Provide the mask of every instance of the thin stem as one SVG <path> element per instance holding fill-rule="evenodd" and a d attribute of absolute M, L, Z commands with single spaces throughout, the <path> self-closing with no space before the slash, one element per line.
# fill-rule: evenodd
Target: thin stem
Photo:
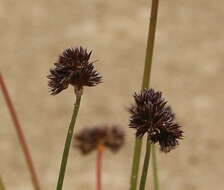
<path fill-rule="evenodd" d="M 99 145 L 97 149 L 97 153 L 96 166 L 96 190 L 102 190 L 102 182 L 101 178 L 102 174 L 102 157 L 104 148 L 103 145 Z"/>
<path fill-rule="evenodd" d="M 63 154 L 61 164 L 58 180 L 57 187 L 56 189 L 59 190 L 61 190 L 63 185 L 64 177 L 65 175 L 67 162 L 69 154 L 70 147 L 73 134 L 74 128 L 80 105 L 82 93 L 76 93 L 76 101 L 74 106 L 72 118 L 71 120 L 67 134 L 66 140 L 65 142 Z"/>
<path fill-rule="evenodd" d="M 156 151 L 154 143 L 152 146 L 152 162 L 153 174 L 154 188 L 155 190 L 159 190 L 159 184 L 158 175 L 157 164 L 156 160 L 157 162 L 156 157 Z"/>
<path fill-rule="evenodd" d="M 5 190 L 5 189 L 1 176 L 0 179 L 0 190 Z"/>
<path fill-rule="evenodd" d="M 17 134 L 18 139 L 20 144 L 26 161 L 31 178 L 33 186 L 35 190 L 39 190 L 41 189 L 39 183 L 35 169 L 33 163 L 30 152 L 29 151 L 22 128 L 20 124 L 15 110 L 13 106 L 13 104 L 10 98 L 8 91 L 4 82 L 3 77 L 0 72 L 0 87 L 2 91 L 4 97 L 8 108 L 11 115 L 12 120 Z"/>
<path fill-rule="evenodd" d="M 157 22 L 158 8 L 159 0 L 152 0 L 151 13 L 149 28 L 147 44 L 146 54 L 145 61 L 145 65 L 143 78 L 142 89 L 143 91 L 145 88 L 149 88 L 150 81 L 150 77 L 152 64 L 153 55 L 154 45 L 156 29 Z"/>
<path fill-rule="evenodd" d="M 151 15 L 150 25 L 149 30 L 149 34 L 148 39 L 152 39 L 148 41 L 147 50 L 148 54 L 147 52 L 145 62 L 145 67 L 149 66 L 149 69 L 145 69 L 145 75 L 149 75 L 150 76 L 152 62 L 154 45 L 156 29 L 157 21 L 158 14 L 159 0 L 152 0 Z M 152 145 L 152 159 L 153 175 L 153 179 L 156 190 L 158 190 L 159 187 L 158 182 L 157 165 L 156 158 L 156 154 L 154 145 Z M 145 85 L 149 85 L 149 82 L 151 81 L 144 81 Z M 147 64 L 148 63 L 150 64 Z"/>
<path fill-rule="evenodd" d="M 148 170 L 150 157 L 151 145 L 150 140 L 148 135 L 146 145 L 146 150 L 144 162 L 142 171 L 142 175 L 141 177 L 139 190 L 144 190 L 145 188 L 146 181 Z"/>
<path fill-rule="evenodd" d="M 141 151 L 142 143 L 142 138 L 140 137 L 136 137 L 135 140 L 135 145 L 134 149 L 133 162 L 132 167 L 131 180 L 130 184 L 131 182 L 130 190 L 136 190 L 137 186 L 138 173 L 140 160 Z"/>
<path fill-rule="evenodd" d="M 156 28 L 157 20 L 158 8 L 159 0 L 152 0 L 151 12 L 151 16 L 148 33 L 148 37 L 147 44 L 145 61 L 144 72 L 142 84 L 142 90 L 149 88 L 150 80 L 151 70 L 153 55 L 154 45 Z M 136 137 L 135 141 L 134 152 L 133 160 L 132 164 L 131 183 L 130 190 L 136 190 L 137 186 L 138 174 L 140 160 L 142 145 L 142 138 Z"/>

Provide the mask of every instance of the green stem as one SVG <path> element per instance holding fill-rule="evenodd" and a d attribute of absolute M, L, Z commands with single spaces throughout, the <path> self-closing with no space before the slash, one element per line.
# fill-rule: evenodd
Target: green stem
<path fill-rule="evenodd" d="M 142 90 L 149 88 L 150 80 L 151 70 L 153 55 L 154 46 L 156 27 L 157 22 L 158 8 L 159 0 L 152 0 L 151 12 L 151 16 L 148 33 L 148 37 L 147 44 L 145 61 L 144 72 L 142 84 Z M 135 140 L 134 153 L 132 165 L 131 181 L 130 185 L 131 184 L 130 190 L 136 190 L 137 186 L 138 174 L 140 160 L 142 145 L 142 138 L 139 138 L 137 136 Z"/>
<path fill-rule="evenodd" d="M 66 170 L 67 161 L 68 159 L 70 147 L 73 134 L 75 124 L 79 109 L 81 100 L 82 93 L 79 93 L 79 90 L 77 94 L 76 92 L 76 101 L 74 106 L 72 118 L 71 120 L 67 134 L 66 140 L 64 148 L 64 150 L 62 158 L 60 170 L 58 179 L 57 188 L 55 189 L 60 190 L 61 190 L 63 185 L 64 178 Z"/>
<path fill-rule="evenodd" d="M 140 187 L 139 190 L 144 190 L 145 188 L 146 180 L 148 171 L 150 156 L 151 145 L 150 140 L 148 135 L 146 145 L 146 150 L 144 162 L 143 166 L 141 179 L 140 183 Z"/>
<path fill-rule="evenodd" d="M 5 190 L 5 189 L 1 176 L 0 179 L 0 190 Z"/>
<path fill-rule="evenodd" d="M 148 40 L 147 51 L 146 58 L 145 67 L 147 67 L 150 69 L 145 69 L 144 75 L 146 75 L 150 76 L 152 62 L 154 45 L 156 29 L 158 13 L 159 0 L 152 0 L 151 15 L 150 25 L 149 30 L 149 34 L 148 39 L 152 39 L 150 40 Z M 153 175 L 153 179 L 155 187 L 155 190 L 158 190 L 158 178 L 156 161 L 156 157 L 155 148 L 153 144 L 152 146 L 152 159 Z M 147 80 L 149 81 L 143 79 L 144 82 L 146 86 L 149 85 L 150 80 Z"/>
<path fill-rule="evenodd" d="M 146 54 L 145 61 L 145 65 L 143 78 L 142 89 L 143 91 L 145 88 L 149 88 L 150 80 L 151 69 L 153 56 L 154 45 L 156 29 L 157 22 L 158 8 L 159 0 L 152 0 L 151 13 L 149 28 L 147 44 Z"/>
<path fill-rule="evenodd" d="M 156 151 L 154 143 L 152 146 L 152 162 L 153 174 L 154 188 L 155 190 L 159 190 L 159 185 L 157 168 L 156 155 Z"/>
<path fill-rule="evenodd" d="M 135 190 L 137 186 L 138 173 L 140 160 L 141 151 L 142 143 L 142 138 L 140 137 L 136 137 L 135 142 L 134 154 L 133 159 L 132 171 L 131 178 L 131 185 L 130 190 Z"/>

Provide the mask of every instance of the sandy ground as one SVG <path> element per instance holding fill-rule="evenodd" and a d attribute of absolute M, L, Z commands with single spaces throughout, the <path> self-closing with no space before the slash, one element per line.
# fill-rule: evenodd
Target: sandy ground
<path fill-rule="evenodd" d="M 133 143 L 134 130 L 128 129 L 128 115 L 124 109 L 132 102 L 132 93 L 140 89 L 143 69 L 149 13 L 148 2 L 144 1 L 125 0 L 121 1 L 85 0 L 44 0 L 34 1 L 22 0 L 18 1 L 8 0 L 0 0 L 0 50 L 0 69 L 4 76 L 29 143 L 43 188 L 47 190 L 51 190 L 55 188 L 64 141 L 74 101 L 73 93 L 71 88 L 55 97 L 49 95 L 48 90 L 46 76 L 58 55 L 63 49 L 75 45 L 82 45 L 93 50 L 93 60 L 98 59 L 97 68 L 103 75 L 104 83 L 95 88 L 86 88 L 77 123 L 77 130 L 83 127 L 97 124 L 114 123 L 122 125 L 127 133 L 126 146 L 116 155 L 106 151 L 104 166 L 104 189 L 128 189 Z M 222 147 L 224 143 L 223 132 L 223 104 L 224 56 L 223 51 L 224 47 L 223 34 L 224 2 L 219 0 L 173 0 L 169 1 L 161 1 L 154 59 L 152 74 L 151 86 L 162 91 L 176 113 L 178 121 L 184 126 L 185 137 L 178 149 L 169 154 L 158 153 L 159 162 L 161 189 L 172 190 L 223 190 L 224 166 L 223 168 L 224 152 Z M 3 178 L 8 190 L 28 190 L 32 189 L 29 177 L 20 147 L 2 95 L 0 95 L 0 174 Z M 78 151 L 72 150 L 70 156 L 64 189 L 75 189 L 86 190 L 95 188 L 94 179 L 94 153 L 87 157 L 81 157 Z M 152 189 L 149 181 L 147 189 Z"/>

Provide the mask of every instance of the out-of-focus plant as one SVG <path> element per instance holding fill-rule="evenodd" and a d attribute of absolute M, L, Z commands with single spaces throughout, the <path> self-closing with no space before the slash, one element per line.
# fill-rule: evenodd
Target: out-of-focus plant
<path fill-rule="evenodd" d="M 35 190 L 39 190 L 41 189 L 40 186 L 36 172 L 34 166 L 30 152 L 27 144 L 23 130 L 18 119 L 17 115 L 10 97 L 2 75 L 0 74 L 0 87 L 1 89 L 11 116 L 14 126 L 19 142 L 23 152 L 28 169 L 30 174 L 33 186 Z"/>
<path fill-rule="evenodd" d="M 5 188 L 2 178 L 0 176 L 0 190 L 5 190 Z"/>
<path fill-rule="evenodd" d="M 96 164 L 96 190 L 102 190 L 102 182 L 101 178 L 102 174 L 102 167 L 103 153 L 105 149 L 109 149 L 113 152 L 117 152 L 122 146 L 124 143 L 124 133 L 122 129 L 121 131 L 121 128 L 117 126 L 105 127 L 107 126 L 100 126 L 102 127 L 98 127 L 86 128 L 81 131 L 75 135 L 74 136 L 74 147 L 79 149 L 83 155 L 86 155 L 95 150 L 97 151 Z"/>

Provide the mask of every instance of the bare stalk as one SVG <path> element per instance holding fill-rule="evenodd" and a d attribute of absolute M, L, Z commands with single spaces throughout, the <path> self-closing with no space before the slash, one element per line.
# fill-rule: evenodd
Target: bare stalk
<path fill-rule="evenodd" d="M 0 176 L 0 190 L 5 190 L 4 184 Z"/>
<path fill-rule="evenodd" d="M 8 91 L 4 82 L 3 77 L 0 72 L 0 87 L 1 89 L 11 116 L 19 141 L 21 147 L 26 161 L 31 178 L 33 186 L 35 190 L 39 190 L 41 189 L 39 183 L 35 169 L 33 163 L 30 152 L 28 148 L 22 128 L 20 124 L 15 110 L 13 106 L 13 104 L 10 98 Z"/>
<path fill-rule="evenodd" d="M 76 97 L 76 101 L 74 106 L 72 118 L 71 120 L 67 134 L 66 140 L 65 142 L 63 154 L 60 168 L 58 180 L 57 187 L 56 189 L 58 190 L 62 190 L 64 179 L 65 174 L 66 170 L 67 163 L 70 149 L 72 137 L 73 135 L 74 128 L 76 121 L 80 105 L 82 93 L 82 88 L 81 90 L 77 90 L 75 91 Z"/>
<path fill-rule="evenodd" d="M 99 145 L 97 149 L 97 153 L 96 166 L 96 190 L 102 190 L 102 158 L 104 149 L 103 145 Z"/>
<path fill-rule="evenodd" d="M 141 177 L 139 190 L 143 190 L 145 189 L 147 174 L 148 174 L 148 170 L 150 157 L 151 146 L 149 136 L 147 138 L 146 146 L 146 150 L 144 162 L 142 171 L 142 175 Z"/>

